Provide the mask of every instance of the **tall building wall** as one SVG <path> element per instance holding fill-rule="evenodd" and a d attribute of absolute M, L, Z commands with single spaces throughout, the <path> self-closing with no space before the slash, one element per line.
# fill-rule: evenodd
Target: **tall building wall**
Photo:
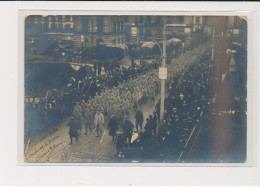
<path fill-rule="evenodd" d="M 111 33 L 113 31 L 113 27 L 112 16 L 107 16 L 105 17 L 104 18 L 104 33 Z"/>
<path fill-rule="evenodd" d="M 184 23 L 188 25 L 192 25 L 193 21 L 193 20 L 192 16 L 184 16 Z"/>

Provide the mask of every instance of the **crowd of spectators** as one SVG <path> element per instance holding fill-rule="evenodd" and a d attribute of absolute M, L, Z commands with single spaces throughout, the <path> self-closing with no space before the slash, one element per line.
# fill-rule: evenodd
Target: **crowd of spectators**
<path fill-rule="evenodd" d="M 131 110 L 136 110 L 144 104 L 148 102 L 154 105 L 154 100 L 160 89 L 160 80 L 157 73 L 159 64 L 156 62 L 150 63 L 142 62 L 142 65 L 133 65 L 127 69 L 122 67 L 114 69 L 103 74 L 98 74 L 94 73 L 94 76 L 86 76 L 81 80 L 72 77 L 67 85 L 61 90 L 53 90 L 48 93 L 44 100 L 41 101 L 36 108 L 39 111 L 38 107 L 41 107 L 41 111 L 44 115 L 42 119 L 47 128 L 62 120 L 65 115 L 73 115 L 81 120 L 82 127 L 86 126 L 92 129 L 94 117 L 98 110 L 102 112 L 107 120 L 114 115 L 118 120 L 119 127 L 123 126 L 124 117 L 129 115 Z M 166 86 L 169 90 L 169 95 L 165 101 L 166 110 L 165 113 L 165 120 L 158 133 L 158 143 L 155 143 L 155 136 L 157 140 L 157 122 L 160 118 L 159 113 L 152 115 L 147 118 L 143 133 L 140 134 L 140 146 L 145 154 L 151 156 L 156 148 L 165 150 L 162 146 L 160 139 L 165 138 L 164 134 L 166 133 L 162 127 L 172 125 L 177 128 L 176 120 L 181 125 L 186 116 L 193 116 L 197 117 L 202 107 L 193 112 L 188 112 L 182 115 L 181 110 L 185 112 L 185 108 L 189 104 L 187 100 L 190 99 L 196 107 L 196 101 L 192 101 L 192 97 L 198 100 L 198 98 L 203 99 L 203 97 L 197 97 L 204 92 L 205 87 L 199 88 L 196 87 L 205 86 L 203 82 L 197 83 L 200 79 L 200 72 L 205 69 L 198 67 L 202 65 L 203 57 L 208 48 L 207 43 L 195 49 L 187 52 L 172 61 L 168 68 L 168 80 Z M 197 91 L 191 97 L 190 89 L 194 89 Z M 172 107 L 172 104 L 184 105 L 180 106 Z M 178 75 L 183 80 L 177 80 Z M 179 91 L 180 93 L 172 93 L 172 89 L 175 92 Z M 179 100 L 180 95 L 184 99 Z M 197 75 L 193 74 L 197 71 Z M 205 81 L 205 77 L 201 80 Z"/>
<path fill-rule="evenodd" d="M 180 149 L 187 140 L 188 133 L 190 133 L 192 128 L 199 126 L 202 121 L 206 121 L 205 117 L 203 117 L 208 104 L 208 93 L 207 86 L 209 78 L 209 72 L 212 66 L 210 63 L 209 54 L 209 47 L 207 43 L 194 50 L 190 51 L 176 59 L 168 66 L 169 74 L 169 81 L 168 83 L 169 87 L 165 101 L 165 111 L 163 123 L 159 125 L 159 113 L 156 111 L 146 119 L 144 130 L 139 131 L 137 139 L 131 144 L 131 148 L 126 150 L 120 154 L 120 159 L 137 159 L 140 161 L 159 160 L 156 158 L 160 158 L 166 161 L 169 160 L 173 161 L 173 156 L 177 156 L 176 151 Z"/>
<path fill-rule="evenodd" d="M 209 95 L 209 91 L 208 86 L 210 78 L 209 74 L 212 68 L 212 65 L 208 53 L 201 58 L 193 63 L 195 65 L 189 67 L 186 72 L 184 72 L 182 76 L 176 76 L 170 84 L 170 87 L 168 91 L 168 96 L 165 100 L 165 111 L 163 124 L 159 127 L 157 145 L 157 149 L 156 153 L 163 157 L 167 160 L 168 159 L 172 160 L 177 158 L 174 156 L 179 156 L 180 151 L 185 145 L 192 130 L 196 127 L 207 127 L 207 121 L 210 120 L 208 110 L 211 104 L 211 95 Z"/>

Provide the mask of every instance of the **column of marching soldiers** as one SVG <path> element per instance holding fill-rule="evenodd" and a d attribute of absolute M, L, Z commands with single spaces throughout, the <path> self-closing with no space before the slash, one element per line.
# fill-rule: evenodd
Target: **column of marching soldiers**
<path fill-rule="evenodd" d="M 99 95 L 105 91 L 117 87 L 130 80 L 136 79 L 136 77 L 141 76 L 154 69 L 158 69 L 159 63 L 155 60 L 150 63 L 144 61 L 139 64 L 141 65 L 133 65 L 128 68 L 121 66 L 121 68 L 115 60 L 111 68 L 113 67 L 101 74 L 101 70 L 98 68 L 94 68 L 90 66 L 82 66 L 78 71 L 70 72 L 71 76 L 67 83 L 65 81 L 63 86 L 49 90 L 45 96 L 33 98 L 25 98 L 25 112 L 26 116 L 25 123 L 25 135 L 28 139 L 26 141 L 30 138 L 44 134 L 50 130 L 54 129 L 67 117 L 71 116 L 72 113 L 77 102 L 85 100 L 85 102 L 92 101 L 95 96 Z M 98 66 L 105 65 L 101 62 Z M 136 95 L 140 95 L 140 93 L 136 93 Z M 121 107 L 116 106 L 117 109 Z"/>
<path fill-rule="evenodd" d="M 203 119 L 202 115 L 208 104 L 208 84 L 211 65 L 209 63 L 209 44 L 206 43 L 193 50 L 187 52 L 174 59 L 168 67 L 168 79 L 166 83 L 166 88 L 168 88 L 168 95 L 165 100 L 165 107 L 164 120 L 160 122 L 160 100 L 158 101 L 152 114 L 145 118 L 142 109 L 143 104 L 154 105 L 156 96 L 160 93 L 160 81 L 158 77 L 158 69 L 156 68 L 149 71 L 127 81 L 121 82 L 116 86 L 104 88 L 99 94 L 89 98 L 87 102 L 84 100 L 77 102 L 73 110 L 73 116 L 68 124 L 70 128 L 69 133 L 72 144 L 74 136 L 78 140 L 79 135 L 83 130 L 85 135 L 87 135 L 94 130 L 96 137 L 100 137 L 106 128 L 113 141 L 116 145 L 116 158 L 121 160 L 128 159 L 141 159 L 146 160 L 160 157 L 164 159 L 171 159 L 178 148 L 187 140 L 187 136 L 192 127 L 197 124 L 202 124 Z M 131 121 L 129 115 L 134 113 L 134 120 Z"/>

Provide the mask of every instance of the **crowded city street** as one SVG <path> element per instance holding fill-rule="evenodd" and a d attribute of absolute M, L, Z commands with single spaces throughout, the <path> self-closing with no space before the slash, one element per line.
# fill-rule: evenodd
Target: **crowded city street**
<path fill-rule="evenodd" d="M 107 127 L 109 119 L 113 113 L 120 119 L 124 120 L 124 114 L 127 114 L 130 121 L 135 125 L 135 109 L 134 104 L 140 101 L 133 101 L 134 96 L 130 96 L 132 105 L 127 108 L 128 112 L 107 112 L 104 121 L 104 126 L 103 131 L 97 138 L 95 129 L 83 128 L 80 130 L 78 140 L 77 142 L 75 138 L 70 146 L 69 128 L 67 125 L 71 117 L 64 119 L 62 123 L 55 128 L 56 130 L 42 139 L 41 141 L 28 147 L 27 153 L 32 157 L 33 152 L 37 151 L 43 144 L 43 148 L 41 149 L 42 155 L 37 154 L 34 161 L 46 162 L 44 161 L 59 162 L 59 161 L 66 162 L 111 162 L 115 161 L 116 149 L 116 143 L 109 134 Z M 154 70 L 146 73 L 141 76 L 126 82 L 113 89 L 108 89 L 93 99 L 96 100 L 100 98 L 100 107 L 97 101 L 93 104 L 96 104 L 94 112 L 98 110 L 105 111 L 102 109 L 108 101 L 104 96 L 114 96 L 106 93 L 112 93 L 116 89 L 120 88 L 122 90 L 127 87 L 132 90 L 128 93 L 133 95 L 139 91 L 144 95 L 151 89 L 154 88 L 159 85 L 158 70 Z M 174 80 L 178 77 L 182 77 L 191 66 L 198 65 L 198 61 L 209 51 L 209 44 L 204 44 L 199 47 L 185 53 L 177 58 L 173 59 L 169 67 L 169 79 Z M 139 109 L 143 112 L 143 125 L 146 125 L 146 119 L 156 111 L 156 104 L 159 100 L 160 89 L 156 89 L 151 95 L 153 96 L 153 101 L 147 100 L 140 103 L 142 104 Z M 88 106 L 93 101 L 89 100 L 88 103 L 76 105 L 72 114 L 77 114 L 77 110 L 85 106 L 88 114 Z M 119 104 L 121 99 L 124 103 L 126 100 L 123 92 L 114 103 Z M 136 82 L 135 87 L 131 87 L 132 82 Z M 138 131 L 134 127 L 133 132 L 137 134 Z M 92 122 L 94 118 L 86 119 L 84 121 L 88 120 Z M 146 83 L 151 84 L 144 87 L 141 87 Z M 47 153 L 49 147 L 54 147 Z M 149 81 L 143 79 L 149 77 Z M 158 128 L 156 128 L 156 135 L 158 132 Z M 120 107 L 117 111 L 122 110 Z M 135 162 L 139 160 L 131 160 Z M 156 85 L 153 88 L 152 84 Z M 143 98 L 138 100 L 144 100 Z M 89 123 L 85 124 L 88 126 Z M 49 144 L 45 146 L 48 142 Z M 111 106 L 109 106 L 112 110 Z"/>
<path fill-rule="evenodd" d="M 77 163 L 200 163 L 244 162 L 246 158 L 247 91 L 246 72 L 246 42 L 238 43 L 238 33 L 232 29 L 238 26 L 242 29 L 246 26 L 241 19 L 233 17 L 155 17 L 145 17 L 139 16 L 97 17 L 87 16 L 83 17 L 70 16 L 68 21 L 63 17 L 53 17 L 64 22 L 64 26 L 70 21 L 71 34 L 61 33 L 51 27 L 52 23 L 46 28 L 42 36 L 35 35 L 33 17 L 28 19 L 25 74 L 25 92 L 24 157 L 26 162 Z M 110 23 L 104 26 L 103 22 Z M 96 29 L 92 26 L 97 23 Z M 42 21 L 47 20 L 42 16 Z M 112 30 L 115 35 L 111 36 Z"/>

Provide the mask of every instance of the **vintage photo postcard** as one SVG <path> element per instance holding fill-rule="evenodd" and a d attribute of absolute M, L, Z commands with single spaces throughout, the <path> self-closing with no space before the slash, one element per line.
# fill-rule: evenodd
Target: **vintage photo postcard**
<path fill-rule="evenodd" d="M 235 16 L 166 15 L 26 15 L 24 19 L 25 36 L 24 41 L 24 152 L 24 161 L 28 163 L 245 163 L 247 159 L 247 23 L 247 17 Z"/>

